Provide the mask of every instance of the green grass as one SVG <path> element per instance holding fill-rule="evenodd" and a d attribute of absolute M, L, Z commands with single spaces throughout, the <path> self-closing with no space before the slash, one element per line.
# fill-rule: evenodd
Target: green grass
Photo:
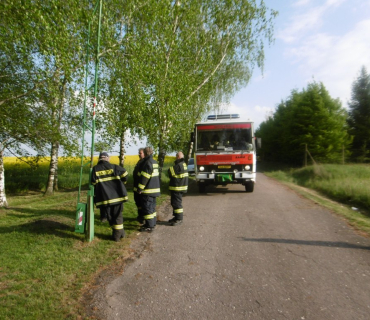
<path fill-rule="evenodd" d="M 277 170 L 276 167 L 272 169 L 264 169 L 264 173 L 269 176 L 288 184 L 294 189 L 334 211 L 347 219 L 352 226 L 370 235 L 370 166 L 363 164 L 352 164 L 344 165 L 327 164 L 323 165 L 317 165 L 296 169 L 289 169 Z"/>
<path fill-rule="evenodd" d="M 132 176 L 127 185 L 129 200 L 124 206 L 124 226 L 127 237 L 118 243 L 111 241 L 111 230 L 108 223 L 101 223 L 99 219 L 99 210 L 95 208 L 94 237 L 93 242 L 85 242 L 84 235 L 74 232 L 78 193 L 76 189 L 79 180 L 75 178 L 79 171 L 74 168 L 59 173 L 59 182 L 70 179 L 74 181 L 70 189 L 62 184 L 61 191 L 45 198 L 40 188 L 47 166 L 41 167 L 36 170 L 27 171 L 27 167 L 19 168 L 18 175 L 15 167 L 7 168 L 6 182 L 17 186 L 18 193 L 7 194 L 8 208 L 0 208 L 0 319 L 86 319 L 81 301 L 83 294 L 101 270 L 110 266 L 115 260 L 125 258 L 131 240 L 136 236 L 138 224 L 136 220 L 137 211 L 132 190 Z M 163 169 L 161 195 L 157 202 L 159 206 L 168 196 L 168 187 L 167 166 Z M 81 195 L 81 202 L 85 202 L 87 198 L 85 189 Z M 126 169 L 131 173 L 134 166 L 127 166 Z M 27 186 L 22 188 L 22 180 Z M 32 188 L 30 186 L 29 181 L 33 181 Z"/>
<path fill-rule="evenodd" d="M 77 192 L 71 192 L 65 191 L 46 198 L 40 193 L 31 195 L 13 196 L 8 199 L 10 207 L 6 209 L 0 209 L 0 319 L 63 319 L 68 318 L 75 319 L 78 314 L 83 315 L 83 311 L 78 302 L 82 295 L 84 286 L 90 282 L 99 270 L 106 267 L 121 256 L 135 234 L 137 229 L 136 210 L 132 192 L 129 192 L 130 202 L 125 203 L 124 208 L 125 229 L 128 237 L 117 244 L 110 240 L 112 232 L 107 223 L 100 223 L 99 218 L 99 211 L 95 210 L 95 239 L 90 243 L 84 241 L 84 234 L 74 233 Z"/>

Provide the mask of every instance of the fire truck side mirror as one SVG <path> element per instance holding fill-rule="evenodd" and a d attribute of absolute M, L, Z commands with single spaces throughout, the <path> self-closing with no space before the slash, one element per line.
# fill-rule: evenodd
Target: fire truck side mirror
<path fill-rule="evenodd" d="M 260 149 L 262 146 L 262 142 L 261 138 L 257 138 L 256 136 L 255 140 L 256 138 L 256 144 L 258 149 Z"/>

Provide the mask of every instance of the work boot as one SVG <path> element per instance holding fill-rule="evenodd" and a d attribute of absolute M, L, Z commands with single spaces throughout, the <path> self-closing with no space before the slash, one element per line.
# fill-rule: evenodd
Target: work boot
<path fill-rule="evenodd" d="M 171 222 L 171 226 L 176 226 L 182 224 L 183 220 L 175 219 L 175 220 Z"/>
<path fill-rule="evenodd" d="M 167 222 L 170 224 L 171 224 L 177 220 L 176 217 L 174 217 Z"/>
<path fill-rule="evenodd" d="M 113 232 L 112 237 L 114 241 L 118 242 L 123 238 L 125 237 L 125 230 L 123 229 L 119 230 L 113 230 Z"/>
<path fill-rule="evenodd" d="M 135 219 L 141 224 L 144 224 L 145 221 L 143 217 L 139 216 Z"/>
<path fill-rule="evenodd" d="M 149 226 L 144 224 L 144 225 L 140 227 L 139 231 L 144 232 L 153 232 L 155 228 L 156 227 L 149 227 Z"/>

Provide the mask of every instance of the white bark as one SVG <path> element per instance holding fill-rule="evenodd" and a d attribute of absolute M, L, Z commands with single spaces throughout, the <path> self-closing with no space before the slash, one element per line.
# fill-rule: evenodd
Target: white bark
<path fill-rule="evenodd" d="M 50 162 L 49 171 L 48 181 L 45 193 L 45 195 L 53 194 L 54 190 L 55 178 L 57 170 L 58 164 L 58 151 L 59 147 L 58 143 L 54 143 L 52 144 L 51 153 L 51 158 Z"/>
<path fill-rule="evenodd" d="M 123 131 L 120 138 L 120 147 L 119 158 L 119 162 L 120 166 L 124 167 L 125 153 L 125 146 L 124 148 L 125 140 L 125 131 Z"/>
<path fill-rule="evenodd" d="M 6 198 L 5 187 L 5 173 L 3 157 L 3 152 L 4 151 L 0 150 L 0 207 L 7 207 L 8 205 Z"/>

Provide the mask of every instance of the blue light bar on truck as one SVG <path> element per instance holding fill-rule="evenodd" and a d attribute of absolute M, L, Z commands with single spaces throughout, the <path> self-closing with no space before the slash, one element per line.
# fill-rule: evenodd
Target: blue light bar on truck
<path fill-rule="evenodd" d="M 238 114 L 222 114 L 218 115 L 209 115 L 207 118 L 207 120 L 211 120 L 226 119 L 236 119 L 240 118 L 240 115 Z"/>

